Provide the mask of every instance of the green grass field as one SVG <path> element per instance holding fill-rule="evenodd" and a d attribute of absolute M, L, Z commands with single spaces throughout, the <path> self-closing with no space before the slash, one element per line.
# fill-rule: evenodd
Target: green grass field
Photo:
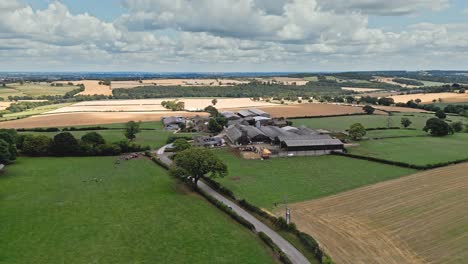
<path fill-rule="evenodd" d="M 287 195 L 288 202 L 298 202 L 331 195 L 362 186 L 410 174 L 414 172 L 413 170 L 371 162 L 338 156 L 300 157 L 265 160 L 243 160 L 227 150 L 222 150 L 215 152 L 228 164 L 229 174 L 226 178 L 215 179 L 233 191 L 238 198 L 244 198 L 255 205 L 272 210 L 275 202 L 282 203 Z"/>
<path fill-rule="evenodd" d="M 421 130 L 425 125 L 426 121 L 430 118 L 435 117 L 434 114 L 416 113 L 396 113 L 391 116 L 379 115 L 369 115 L 347 116 L 335 117 L 315 118 L 293 119 L 293 125 L 298 126 L 302 125 L 313 128 L 320 128 L 341 131 L 348 129 L 353 123 L 361 123 L 365 128 L 388 127 L 388 121 L 390 118 L 390 126 L 401 127 L 401 118 L 405 117 L 410 119 L 413 123 L 410 127 Z M 457 116 L 449 116 L 446 120 L 450 122 L 461 121 L 468 123 L 468 118 Z"/>
<path fill-rule="evenodd" d="M 398 129 L 390 129 L 388 130 L 375 130 L 367 131 L 366 137 L 371 138 L 378 138 L 399 137 L 410 137 L 423 136 L 427 136 L 427 133 L 422 130 L 418 129 L 419 130 Z"/>
<path fill-rule="evenodd" d="M 90 158 L 20 158 L 16 164 L 7 167 L 7 171 L 0 175 L 0 264 L 31 263 L 211 263 L 275 263 L 270 252 L 263 243 L 248 230 L 232 220 L 202 198 L 192 192 L 187 191 L 183 185 L 178 184 L 159 167 L 145 159 L 128 161 L 114 167 L 114 157 Z"/>
<path fill-rule="evenodd" d="M 425 137 L 403 138 L 376 140 L 361 141 L 359 147 L 352 147 L 348 149 L 349 153 L 360 155 L 407 163 L 417 165 L 426 165 L 459 160 L 464 159 L 468 159 L 468 134 L 464 133 L 443 137 Z"/>
<path fill-rule="evenodd" d="M 42 95 L 49 96 L 59 95 L 63 95 L 68 92 L 78 88 L 77 86 L 72 86 L 65 84 L 62 86 L 51 86 L 50 83 L 38 83 L 26 83 L 22 84 L 18 83 L 11 83 L 6 85 L 6 87 L 0 87 L 0 97 L 6 98 L 9 96 L 28 96 L 37 97 Z"/>
<path fill-rule="evenodd" d="M 20 112 L 16 113 L 12 113 L 3 115 L 4 116 L 0 118 L 0 121 L 12 120 L 15 119 L 29 116 L 41 114 L 50 111 L 65 107 L 71 104 L 72 103 L 64 103 L 60 104 L 57 104 L 41 106 L 35 108 Z"/>

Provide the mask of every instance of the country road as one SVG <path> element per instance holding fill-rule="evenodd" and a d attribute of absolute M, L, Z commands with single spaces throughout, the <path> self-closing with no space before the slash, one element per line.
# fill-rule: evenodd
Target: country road
<path fill-rule="evenodd" d="M 226 198 L 207 185 L 201 181 L 198 182 L 198 187 L 206 193 L 217 199 L 219 201 L 232 208 L 233 211 L 252 224 L 253 224 L 257 232 L 263 232 L 270 237 L 273 241 L 290 259 L 293 263 L 298 264 L 310 264 L 306 257 L 300 252 L 290 243 L 273 230 L 253 216 L 245 210 L 238 206 L 237 204 Z M 166 145 L 156 151 L 156 153 L 160 161 L 168 165 L 172 165 L 172 160 L 167 157 L 164 153 L 166 148 L 171 145 Z"/>

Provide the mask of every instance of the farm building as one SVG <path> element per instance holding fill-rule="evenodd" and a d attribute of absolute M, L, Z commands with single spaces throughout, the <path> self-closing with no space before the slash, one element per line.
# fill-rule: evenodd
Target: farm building
<path fill-rule="evenodd" d="M 237 120 L 241 119 L 241 117 L 233 112 L 225 111 L 227 112 L 221 112 L 221 115 L 227 119 L 228 120 Z"/>
<path fill-rule="evenodd" d="M 210 147 L 223 146 L 225 142 L 224 143 L 224 139 L 217 137 L 202 136 L 194 139 L 194 144 L 195 146 L 204 147 Z"/>
<path fill-rule="evenodd" d="M 272 126 L 264 126 L 259 128 L 270 140 L 272 142 L 278 142 L 278 138 L 281 137 L 292 136 L 297 135 L 293 133 L 286 131 L 278 127 Z"/>
<path fill-rule="evenodd" d="M 169 117 L 164 117 L 162 120 L 164 127 L 167 130 L 177 130 L 180 128 L 179 125 L 184 124 L 185 124 L 186 120 L 184 117 L 171 116 Z"/>
<path fill-rule="evenodd" d="M 239 116 L 244 118 L 249 117 L 263 116 L 264 117 L 270 117 L 270 116 L 267 112 L 257 109 L 249 109 L 247 110 L 242 110 L 238 111 L 238 114 Z"/>
<path fill-rule="evenodd" d="M 255 121 L 255 126 L 258 128 L 262 126 L 270 125 L 268 124 L 271 122 L 271 118 L 260 116 L 255 116 L 257 117 L 253 117 L 254 123 Z"/>
<path fill-rule="evenodd" d="M 208 132 L 208 124 L 210 119 L 209 117 L 201 116 L 196 116 L 190 120 L 190 124 L 191 128 L 199 132 Z"/>
<path fill-rule="evenodd" d="M 261 130 L 257 128 L 252 126 L 240 125 L 232 125 L 226 129 L 226 135 L 230 142 L 234 144 L 247 144 L 253 142 L 268 142 L 270 138 L 266 136 Z"/>

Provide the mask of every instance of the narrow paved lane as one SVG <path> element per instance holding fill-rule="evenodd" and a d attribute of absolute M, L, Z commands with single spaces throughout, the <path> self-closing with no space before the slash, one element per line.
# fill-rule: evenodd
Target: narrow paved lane
<path fill-rule="evenodd" d="M 269 236 L 273 241 L 290 259 L 293 263 L 298 264 L 310 264 L 310 263 L 301 252 L 300 252 L 290 243 L 273 230 L 250 214 L 250 213 L 240 207 L 235 203 L 226 198 L 207 185 L 201 181 L 198 182 L 198 187 L 205 192 L 215 198 L 219 201 L 229 206 L 239 215 L 249 222 L 254 225 L 257 232 L 263 232 Z M 172 165 L 172 161 L 164 154 L 165 150 L 169 145 L 167 145 L 156 151 L 159 160 L 168 165 Z"/>

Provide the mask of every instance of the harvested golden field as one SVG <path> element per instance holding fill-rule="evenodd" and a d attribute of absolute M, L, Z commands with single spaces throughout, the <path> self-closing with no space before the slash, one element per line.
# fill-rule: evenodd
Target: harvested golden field
<path fill-rule="evenodd" d="M 169 111 L 165 112 L 105 112 L 83 113 L 67 113 L 57 114 L 39 115 L 11 121 L 0 122 L 0 128 L 31 128 L 42 127 L 40 128 L 53 127 L 77 126 L 86 125 L 93 125 L 117 123 L 122 123 L 130 121 L 160 121 L 162 117 L 174 115 L 187 117 L 199 115 L 207 115 L 207 113 L 193 112 L 176 112 Z"/>
<path fill-rule="evenodd" d="M 152 85 L 159 86 L 231 86 L 241 84 L 249 83 L 249 81 L 245 81 L 230 79 L 152 79 L 150 80 L 142 80 L 141 82 L 137 80 L 133 81 L 113 81 L 111 84 L 112 89 L 120 88 L 124 88 L 129 89 L 141 86 L 154 86 Z"/>
<path fill-rule="evenodd" d="M 118 100 L 96 101 L 89 101 L 77 103 L 70 106 L 55 110 L 48 113 L 89 112 L 130 112 L 153 111 L 168 111 L 160 104 L 164 101 L 175 100 L 177 99 L 164 98 L 166 99 L 150 99 L 128 100 Z M 216 108 L 221 109 L 231 108 L 235 107 L 242 108 L 255 107 L 270 106 L 275 104 L 259 101 L 254 101 L 248 98 L 221 98 L 217 100 Z M 186 103 L 184 108 L 190 111 L 201 110 L 210 105 L 212 105 L 213 98 L 180 98 L 176 100 Z"/>
<path fill-rule="evenodd" d="M 12 102 L 0 101 L 0 110 L 4 110 L 12 104 Z"/>
<path fill-rule="evenodd" d="M 452 93 L 447 92 L 443 93 L 435 93 L 419 94 L 399 95 L 391 96 L 395 101 L 397 103 L 405 103 L 411 100 L 414 100 L 419 99 L 424 103 L 432 103 L 434 99 L 435 100 L 439 101 L 439 98 L 442 99 L 442 102 L 468 102 L 468 94 Z"/>
<path fill-rule="evenodd" d="M 381 91 L 383 89 L 368 88 L 364 88 L 348 87 L 342 87 L 341 89 L 343 90 L 352 91 L 360 93 L 373 92 L 377 91 Z"/>
<path fill-rule="evenodd" d="M 445 264 L 466 263 L 468 256 L 468 163 L 421 172 L 405 177 L 368 186 L 320 199 L 291 205 L 293 221 L 298 225 L 299 229 L 314 236 L 338 264 L 376 263 L 381 264 L 407 264 L 422 263 Z"/>
<path fill-rule="evenodd" d="M 265 111 L 269 113 L 274 117 L 293 117 L 316 116 L 320 116 L 341 115 L 350 114 L 363 113 L 362 107 L 348 106 L 345 105 L 327 104 L 309 103 L 307 104 L 284 105 L 280 105 L 265 107 L 259 107 L 260 109 Z"/>
<path fill-rule="evenodd" d="M 74 85 L 78 85 L 83 84 L 85 87 L 85 91 L 82 92 L 77 95 L 112 95 L 112 89 L 110 86 L 104 85 L 100 85 L 98 80 L 83 80 L 81 81 L 71 81 Z M 70 83 L 67 81 L 59 81 L 61 82 L 56 82 L 59 83 Z"/>

